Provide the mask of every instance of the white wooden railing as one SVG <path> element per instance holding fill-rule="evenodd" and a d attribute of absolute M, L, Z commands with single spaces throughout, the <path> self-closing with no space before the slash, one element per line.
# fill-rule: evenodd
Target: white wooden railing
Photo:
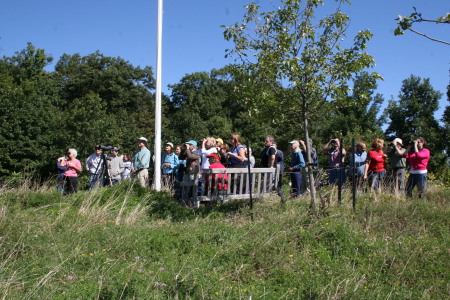
<path fill-rule="evenodd" d="M 279 168 L 250 168 L 250 174 L 248 168 L 205 169 L 196 169 L 196 178 L 192 187 L 192 198 L 183 200 L 190 200 L 193 205 L 197 207 L 201 201 L 220 201 L 223 203 L 235 199 L 246 199 L 250 198 L 250 192 L 255 198 L 267 195 L 271 191 L 274 186 L 276 187 L 278 183 Z M 199 182 L 198 178 L 201 178 L 201 189 L 199 189 Z"/>

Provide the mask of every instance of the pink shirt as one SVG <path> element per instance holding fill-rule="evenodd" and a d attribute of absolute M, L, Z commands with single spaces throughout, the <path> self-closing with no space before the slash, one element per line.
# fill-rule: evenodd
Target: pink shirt
<path fill-rule="evenodd" d="M 422 171 L 427 169 L 428 162 L 430 158 L 430 152 L 429 150 L 425 148 L 417 152 L 408 153 L 403 155 L 404 158 L 408 158 L 411 168 L 411 170 L 415 170 Z"/>
<path fill-rule="evenodd" d="M 64 176 L 69 177 L 78 177 L 78 175 L 75 169 L 69 166 L 68 166 L 65 172 L 64 171 Z M 77 167 L 80 168 L 81 168 L 81 164 L 79 160 L 75 159 L 75 161 L 74 162 L 70 161 L 66 162 L 66 167 L 67 165 L 67 163 L 72 164 Z"/>

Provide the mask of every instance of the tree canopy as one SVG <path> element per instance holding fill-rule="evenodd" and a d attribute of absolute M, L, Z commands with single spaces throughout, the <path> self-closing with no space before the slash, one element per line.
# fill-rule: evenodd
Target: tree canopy
<path fill-rule="evenodd" d="M 77 149 L 79 159 L 84 160 L 92 153 L 94 144 L 111 144 L 120 148 L 122 153 L 136 151 L 135 138 L 144 135 L 152 142 L 154 129 L 154 96 L 152 92 L 154 85 L 152 69 L 135 67 L 123 59 L 105 56 L 98 52 L 83 56 L 76 54 L 65 54 L 56 62 L 55 71 L 46 71 L 53 58 L 43 50 L 29 45 L 13 56 L 0 58 L 0 148 L 0 179 L 25 170 L 31 174 L 46 177 L 54 173 L 56 159 L 69 147 Z M 301 94 L 296 83 L 288 84 L 280 80 L 271 81 L 260 73 L 256 65 L 247 70 L 243 65 L 234 64 L 220 69 L 189 74 L 170 86 L 171 95 L 163 95 L 162 139 L 175 144 L 208 136 L 226 138 L 231 132 L 238 132 L 246 144 L 250 144 L 256 157 L 264 145 L 265 135 L 272 135 L 276 137 L 279 150 L 287 151 L 289 140 L 305 137 Z M 369 141 L 377 137 L 384 137 L 379 114 L 383 96 L 377 93 L 377 77 L 371 73 L 363 71 L 351 75 L 342 94 L 336 99 L 319 97 L 323 109 L 315 115 L 313 109 L 307 111 L 311 119 L 309 131 L 317 148 L 334 136 L 346 137 L 347 145 L 351 138 Z M 432 88 L 429 80 L 413 76 L 404 81 L 399 98 L 391 101 L 385 115 L 388 126 L 387 137 L 399 136 L 406 141 L 415 134 L 420 134 L 429 140 L 433 155 L 431 169 L 435 170 L 445 156 L 443 152 L 448 140 L 448 106 L 442 119 L 444 126 L 440 125 L 434 116 L 440 94 Z"/>

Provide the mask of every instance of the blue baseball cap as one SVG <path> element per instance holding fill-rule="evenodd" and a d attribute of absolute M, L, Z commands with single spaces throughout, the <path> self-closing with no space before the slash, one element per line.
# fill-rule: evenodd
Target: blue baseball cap
<path fill-rule="evenodd" d="M 191 141 L 186 142 L 186 144 L 190 144 L 196 147 L 197 147 L 197 142 L 193 140 L 189 140 Z"/>

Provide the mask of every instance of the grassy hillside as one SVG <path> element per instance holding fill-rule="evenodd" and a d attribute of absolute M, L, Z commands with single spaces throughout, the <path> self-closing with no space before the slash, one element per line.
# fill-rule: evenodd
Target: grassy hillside
<path fill-rule="evenodd" d="M 355 213 L 347 199 L 341 206 L 323 190 L 319 194 L 330 201 L 315 217 L 308 214 L 308 198 L 281 203 L 277 197 L 258 201 L 251 215 L 244 203 L 239 201 L 213 208 L 204 208 L 194 211 L 174 204 L 167 193 L 146 192 L 128 182 L 112 188 L 63 197 L 54 192 L 54 187 L 3 189 L 0 195 L 0 298 L 5 299 L 269 299 L 443 299 L 449 297 L 449 209 L 450 189 L 431 187 L 427 200 L 395 198 L 389 195 L 361 196 Z"/>

